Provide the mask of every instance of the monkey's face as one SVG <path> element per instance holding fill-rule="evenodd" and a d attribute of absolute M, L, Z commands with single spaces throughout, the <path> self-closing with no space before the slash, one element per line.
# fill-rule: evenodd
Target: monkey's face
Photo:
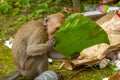
<path fill-rule="evenodd" d="M 58 13 L 56 14 L 55 14 L 48 16 L 46 20 L 46 24 L 48 36 L 49 39 L 53 38 L 55 32 L 60 28 L 62 23 L 63 23 L 64 19 L 64 15 L 62 13 Z"/>

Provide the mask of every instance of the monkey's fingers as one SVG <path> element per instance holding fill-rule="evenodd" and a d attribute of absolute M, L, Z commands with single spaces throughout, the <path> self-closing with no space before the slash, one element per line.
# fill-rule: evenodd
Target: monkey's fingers
<path fill-rule="evenodd" d="M 49 45 L 51 48 L 54 44 L 55 46 L 56 41 L 56 40 L 57 39 L 53 38 L 49 40 Z"/>
<path fill-rule="evenodd" d="M 75 59 L 79 57 L 80 55 L 80 53 L 79 52 L 75 52 L 72 56 L 71 59 Z"/>

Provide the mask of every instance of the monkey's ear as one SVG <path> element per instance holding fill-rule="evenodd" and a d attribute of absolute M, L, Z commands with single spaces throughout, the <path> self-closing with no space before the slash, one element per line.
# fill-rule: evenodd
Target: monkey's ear
<path fill-rule="evenodd" d="M 47 23 L 49 19 L 49 17 L 45 17 L 47 18 L 44 18 L 43 23 L 44 26 L 47 26 Z"/>

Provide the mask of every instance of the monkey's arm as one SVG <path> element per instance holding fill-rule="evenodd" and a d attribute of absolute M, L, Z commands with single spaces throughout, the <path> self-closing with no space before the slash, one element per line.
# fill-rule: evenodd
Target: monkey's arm
<path fill-rule="evenodd" d="M 59 52 L 53 49 L 50 49 L 48 53 L 48 57 L 55 59 L 57 59 L 62 60 L 67 58 Z"/>
<path fill-rule="evenodd" d="M 52 39 L 48 41 L 45 43 L 45 40 L 46 42 L 44 35 L 45 37 L 44 33 L 43 33 L 38 30 L 36 30 L 32 35 L 28 41 L 27 48 L 27 54 L 31 56 L 41 55 L 45 53 L 47 53 L 47 52 L 55 43 L 55 39 Z"/>

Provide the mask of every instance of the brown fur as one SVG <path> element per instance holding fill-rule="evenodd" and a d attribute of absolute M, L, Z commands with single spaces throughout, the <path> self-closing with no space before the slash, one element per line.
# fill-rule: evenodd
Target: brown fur
<path fill-rule="evenodd" d="M 15 37 L 12 49 L 14 62 L 15 62 L 16 70 L 15 74 L 7 78 L 2 79 L 4 80 L 14 80 L 18 77 L 22 76 L 26 76 L 28 80 L 32 80 L 37 76 L 48 69 L 48 58 L 47 53 L 50 48 L 55 44 L 55 39 L 53 38 L 53 34 L 55 33 L 57 29 L 56 28 L 60 27 L 60 26 L 64 20 L 64 16 L 60 13 L 56 13 L 58 14 L 55 14 L 48 16 L 48 20 L 45 20 L 46 25 L 47 29 L 47 31 L 44 27 L 43 21 L 39 20 L 32 20 L 25 25 L 19 30 L 15 36 Z M 48 41 L 48 37 L 49 35 L 50 39 Z"/>

